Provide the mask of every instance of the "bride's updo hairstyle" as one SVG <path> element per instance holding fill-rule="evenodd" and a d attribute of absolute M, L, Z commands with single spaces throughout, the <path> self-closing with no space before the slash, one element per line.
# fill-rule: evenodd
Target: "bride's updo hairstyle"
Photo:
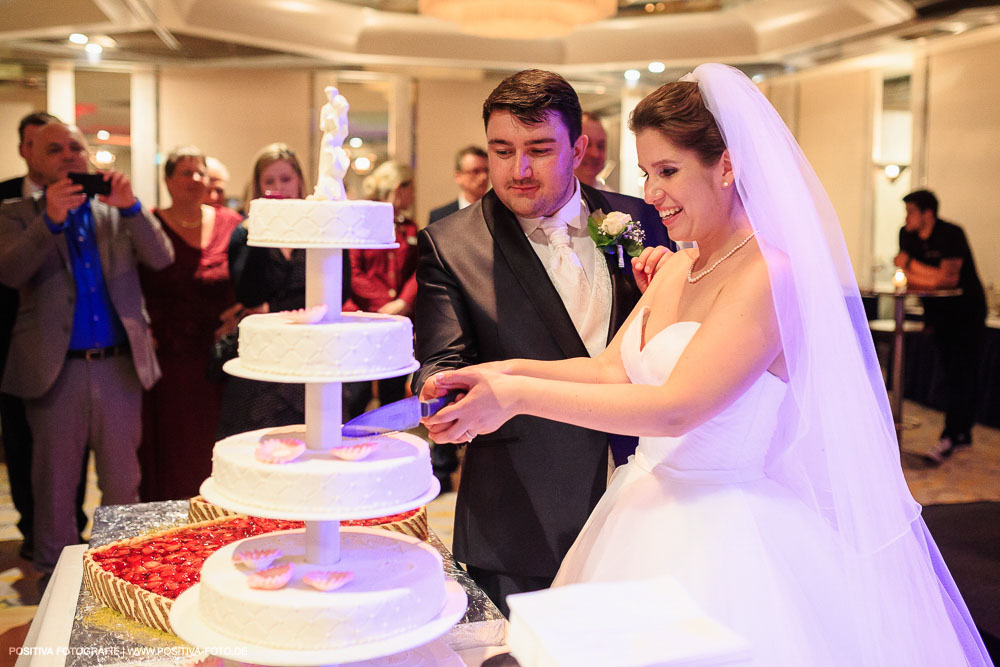
<path fill-rule="evenodd" d="M 704 166 L 716 165 L 726 147 L 723 138 L 715 119 L 704 103 L 697 83 L 684 81 L 665 84 L 642 99 L 630 115 L 629 128 L 636 135 L 645 130 L 650 129 L 659 131 L 676 146 L 695 152 Z"/>

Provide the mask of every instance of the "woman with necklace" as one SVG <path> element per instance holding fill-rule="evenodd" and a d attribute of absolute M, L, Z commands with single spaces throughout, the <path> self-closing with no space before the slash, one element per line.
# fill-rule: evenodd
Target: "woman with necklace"
<path fill-rule="evenodd" d="M 209 380 L 206 372 L 213 343 L 234 325 L 235 296 L 230 282 L 226 251 L 231 231 L 240 224 L 240 216 L 228 209 L 203 205 L 208 182 L 204 155 L 192 146 L 171 152 L 164 165 L 165 179 L 171 206 L 154 211 L 175 247 L 175 263 L 160 271 L 144 271 L 140 273 L 163 377 L 143 398 L 143 436 L 139 451 L 141 471 L 140 497 L 143 502 L 187 498 L 197 494 L 200 484 L 211 472 L 211 456 L 222 397 L 222 385 Z"/>
<path fill-rule="evenodd" d="M 436 388 L 468 393 L 425 421 L 435 442 L 463 442 L 494 430 L 516 414 L 556 420 L 602 431 L 640 436 L 635 456 L 615 471 L 609 487 L 563 561 L 553 585 L 673 577 L 696 600 L 704 612 L 748 641 L 753 666 L 991 665 L 990 659 L 904 480 L 886 392 L 837 217 L 819 181 L 779 116 L 748 77 L 733 68 L 711 63 L 645 97 L 630 116 L 640 166 L 646 175 L 645 197 L 658 211 L 674 240 L 698 242 L 698 249 L 681 251 L 664 262 L 622 329 L 599 357 L 555 361 L 511 360 L 436 375 Z M 672 601 L 663 600 L 665 621 Z"/>

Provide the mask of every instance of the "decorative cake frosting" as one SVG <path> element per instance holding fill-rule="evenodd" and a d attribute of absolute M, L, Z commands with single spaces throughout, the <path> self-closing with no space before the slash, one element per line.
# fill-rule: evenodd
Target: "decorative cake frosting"
<path fill-rule="evenodd" d="M 214 448 L 212 477 L 216 491 L 227 499 L 245 507 L 252 513 L 255 507 L 269 514 L 287 513 L 290 517 L 303 512 L 342 513 L 346 517 L 379 515 L 381 509 L 396 506 L 419 497 L 430 489 L 432 476 L 428 445 L 421 439 L 403 432 L 363 439 L 377 443 L 376 449 L 363 460 L 343 461 L 324 450 L 307 450 L 293 462 L 279 464 L 264 463 L 256 459 L 254 452 L 260 441 L 272 437 L 302 437 L 303 425 L 273 429 L 264 429 L 235 435 L 218 442 Z"/>
<path fill-rule="evenodd" d="M 360 200 L 327 201 L 321 200 L 255 199 L 250 202 L 248 221 L 248 244 L 253 245 L 290 247 L 362 247 L 368 245 L 383 245 L 395 243 L 394 212 L 391 203 Z"/>
<path fill-rule="evenodd" d="M 398 532 L 426 541 L 429 535 L 426 507 L 421 507 L 413 510 L 381 517 L 367 519 L 345 520 L 341 522 L 341 526 L 373 527 Z M 192 523 L 234 516 L 244 516 L 222 508 L 207 501 L 201 496 L 197 496 L 189 500 L 188 522 Z M 289 522 L 299 528 L 302 522 Z"/>
<path fill-rule="evenodd" d="M 168 618 L 173 599 L 199 581 L 203 562 L 221 547 L 251 536 L 301 527 L 301 522 L 244 517 L 233 517 L 226 519 L 202 522 L 115 542 L 87 551 L 84 556 L 84 582 L 93 595 L 105 605 L 144 625 L 172 633 Z"/>
<path fill-rule="evenodd" d="M 367 379 L 396 371 L 400 374 L 408 373 L 414 366 L 412 322 L 406 318 L 359 312 L 340 314 L 337 320 L 310 324 L 289 323 L 281 313 L 251 315 L 242 320 L 239 327 L 238 351 L 241 364 L 247 370 L 284 377 L 304 377 L 334 380 Z"/>
<path fill-rule="evenodd" d="M 434 548 L 416 539 L 367 528 L 345 528 L 341 534 L 341 557 L 334 569 L 351 573 L 352 577 L 333 592 L 319 590 L 302 579 L 323 568 L 305 562 L 302 532 L 298 531 L 258 537 L 224 547 L 204 562 L 198 601 L 199 619 L 210 628 L 233 639 L 278 648 L 313 650 L 339 648 L 382 639 L 422 626 L 440 613 L 445 601 L 442 558 Z M 253 570 L 233 563 L 233 554 L 238 550 L 279 550 L 282 555 L 269 569 L 291 565 L 291 577 L 280 590 L 253 589 L 246 580 L 254 574 Z"/>

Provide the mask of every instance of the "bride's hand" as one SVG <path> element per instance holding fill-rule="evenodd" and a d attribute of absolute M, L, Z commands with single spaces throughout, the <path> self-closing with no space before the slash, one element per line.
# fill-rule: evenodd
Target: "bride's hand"
<path fill-rule="evenodd" d="M 442 409 L 436 414 L 423 420 L 433 441 L 439 443 L 453 442 L 458 443 L 470 442 L 475 436 L 494 431 L 516 414 L 517 378 L 507 375 L 493 367 L 484 365 L 440 373 L 434 376 L 438 391 L 463 390 L 467 393 L 455 402 Z"/>
<path fill-rule="evenodd" d="M 645 292 L 652 280 L 655 274 L 674 253 L 664 246 L 645 247 L 639 256 L 635 257 L 631 260 L 634 277 L 641 293 Z"/>

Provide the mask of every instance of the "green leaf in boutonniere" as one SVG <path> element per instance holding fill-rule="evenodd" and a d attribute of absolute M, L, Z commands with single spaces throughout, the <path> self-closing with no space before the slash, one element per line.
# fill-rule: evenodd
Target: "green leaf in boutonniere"
<path fill-rule="evenodd" d="M 621 246 L 630 257 L 637 257 L 643 249 L 644 233 L 640 223 L 631 219 L 630 215 L 622 212 L 614 211 L 606 214 L 601 210 L 596 210 L 588 218 L 588 232 L 597 247 L 610 254 L 618 252 L 617 246 Z"/>

